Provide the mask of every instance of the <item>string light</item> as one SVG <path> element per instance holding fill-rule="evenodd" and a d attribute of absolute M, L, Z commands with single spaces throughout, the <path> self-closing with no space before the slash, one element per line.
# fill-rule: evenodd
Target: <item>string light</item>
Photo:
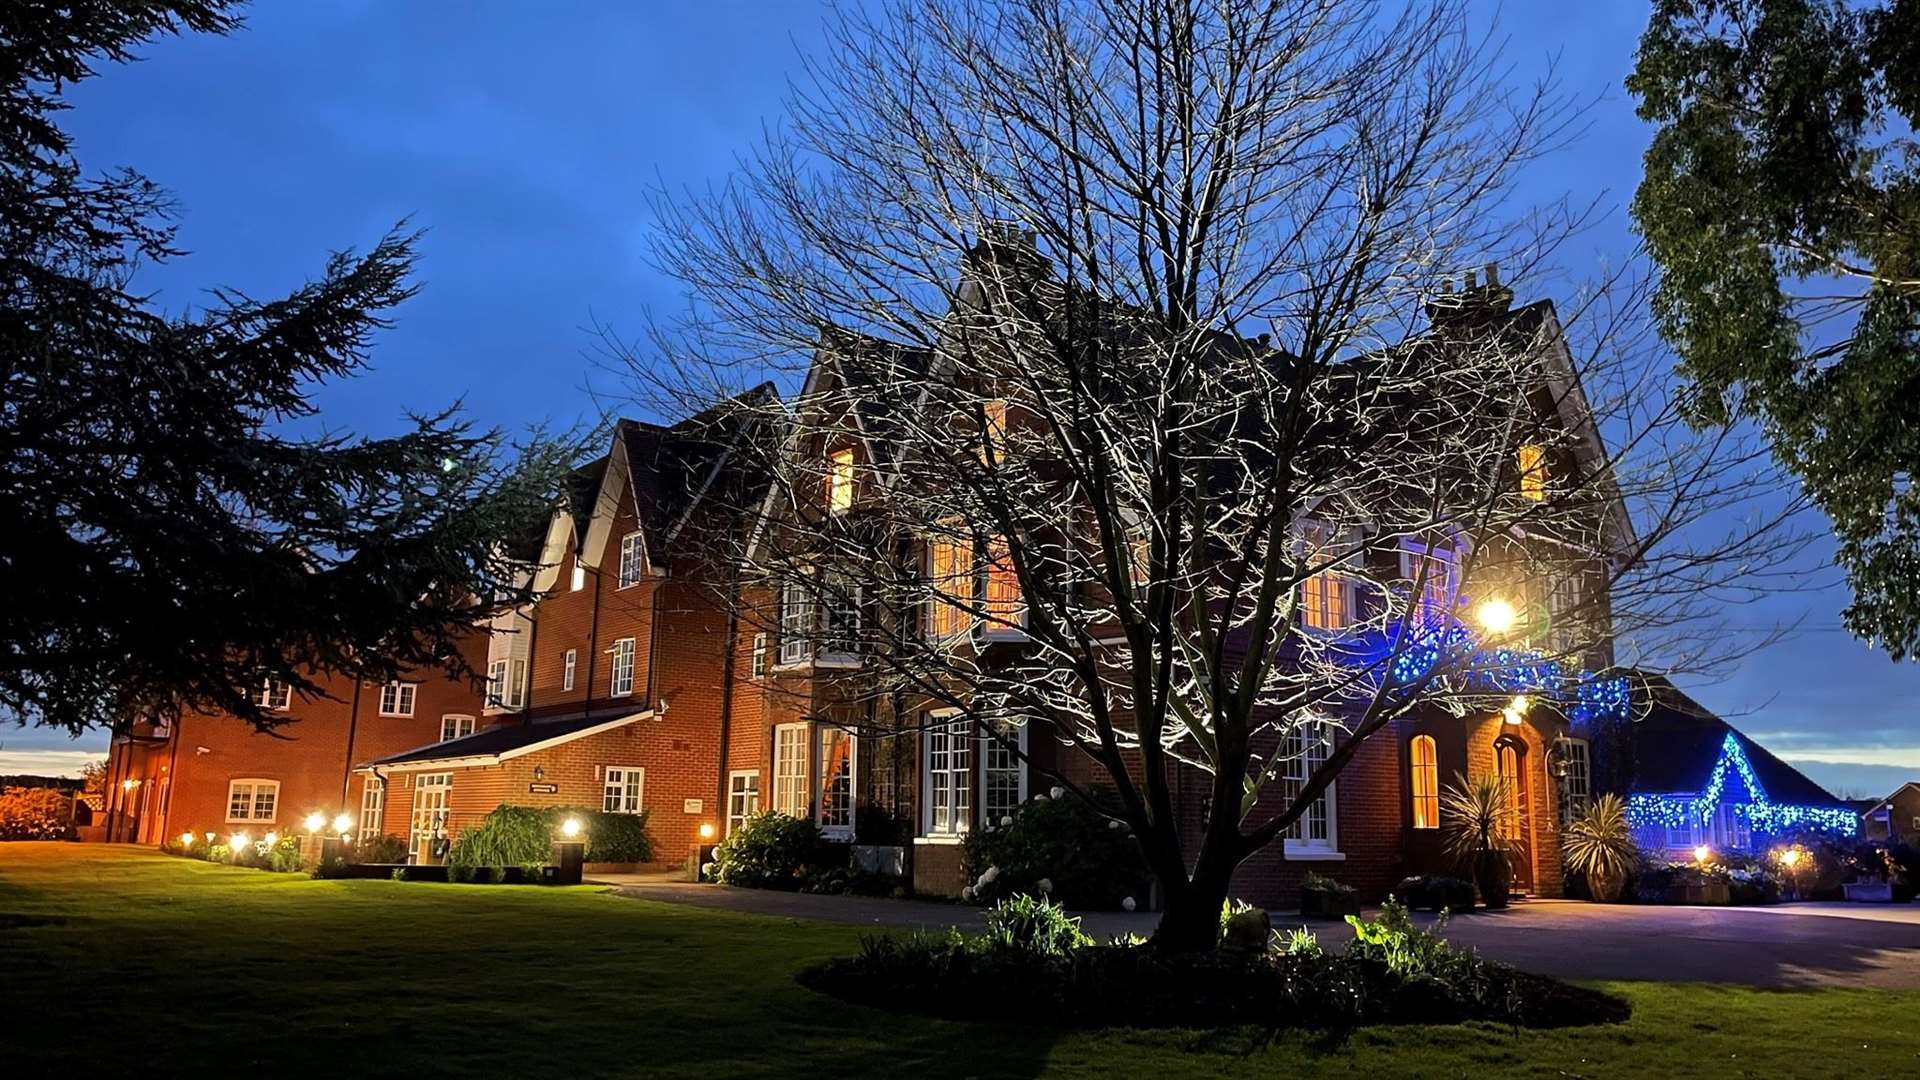
<path fill-rule="evenodd" d="M 1634 827 L 1687 827 L 1707 825 L 1723 802 L 1728 774 L 1736 774 L 1747 792 L 1748 802 L 1727 802 L 1728 809 L 1753 832 L 1775 835 L 1799 828 L 1812 828 L 1850 836 L 1857 832 L 1859 818 L 1847 809 L 1772 802 L 1755 774 L 1737 735 L 1728 731 L 1705 789 L 1698 796 L 1635 794 L 1628 799 L 1628 821 Z"/>

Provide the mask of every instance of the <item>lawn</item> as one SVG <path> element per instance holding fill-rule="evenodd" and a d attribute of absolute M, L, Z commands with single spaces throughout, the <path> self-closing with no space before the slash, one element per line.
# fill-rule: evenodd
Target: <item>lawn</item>
<path fill-rule="evenodd" d="M 937 1022 L 848 1006 L 798 987 L 791 975 L 807 962 L 855 949 L 855 930 L 628 900 L 592 889 L 322 881 L 200 864 L 127 847 L 0 843 L 0 1076 L 97 1075 L 534 1075 L 732 1078 L 798 1076 L 1019 1077 L 1576 1076 L 1912 1076 L 1920 1073 L 1920 993 L 1767 991 L 1658 984 L 1609 984 L 1634 1001 L 1635 1020 L 1616 1027 L 1526 1033 L 1488 1026 L 1370 1029 L 1337 1046 L 1292 1033 L 1267 1043 L 1248 1032 L 1126 1031 L 1073 1033 Z"/>

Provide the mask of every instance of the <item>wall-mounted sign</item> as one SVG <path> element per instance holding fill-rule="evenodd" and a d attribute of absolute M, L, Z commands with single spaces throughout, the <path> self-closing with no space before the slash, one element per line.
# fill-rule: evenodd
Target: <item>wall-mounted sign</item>
<path fill-rule="evenodd" d="M 529 793 L 542 794 L 558 794 L 558 785 L 554 783 L 530 783 L 528 786 Z"/>
<path fill-rule="evenodd" d="M 687 814 L 697 815 L 703 812 L 703 800 L 695 798 L 683 800 L 683 812 Z"/>

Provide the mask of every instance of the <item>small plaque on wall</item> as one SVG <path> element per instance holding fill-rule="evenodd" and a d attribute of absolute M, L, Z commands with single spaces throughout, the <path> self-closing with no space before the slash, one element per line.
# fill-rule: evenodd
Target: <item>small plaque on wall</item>
<path fill-rule="evenodd" d="M 528 788 L 528 793 L 543 794 L 558 794 L 558 785 L 554 783 L 529 783 Z"/>
<path fill-rule="evenodd" d="M 683 813 L 696 815 L 703 812 L 703 800 L 695 798 L 683 800 Z"/>

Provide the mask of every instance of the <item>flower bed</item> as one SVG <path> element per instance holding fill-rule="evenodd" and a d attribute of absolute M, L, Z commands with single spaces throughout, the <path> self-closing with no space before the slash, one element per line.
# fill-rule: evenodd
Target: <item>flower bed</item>
<path fill-rule="evenodd" d="M 990 913 L 987 933 L 864 937 L 860 955 L 826 962 L 801 972 L 803 986 L 860 1004 L 945 1018 L 1086 1027 L 1302 1027 L 1342 1030 L 1369 1024 L 1448 1023 L 1483 1020 L 1540 1029 L 1625 1021 L 1630 1007 L 1618 997 L 1483 960 L 1410 923 L 1402 906 L 1389 902 L 1379 920 L 1350 919 L 1356 937 L 1343 954 L 1324 951 L 1309 932 L 1272 936 L 1264 948 L 1167 955 L 1136 938 L 1095 945 L 1059 907 L 1020 896 Z"/>

